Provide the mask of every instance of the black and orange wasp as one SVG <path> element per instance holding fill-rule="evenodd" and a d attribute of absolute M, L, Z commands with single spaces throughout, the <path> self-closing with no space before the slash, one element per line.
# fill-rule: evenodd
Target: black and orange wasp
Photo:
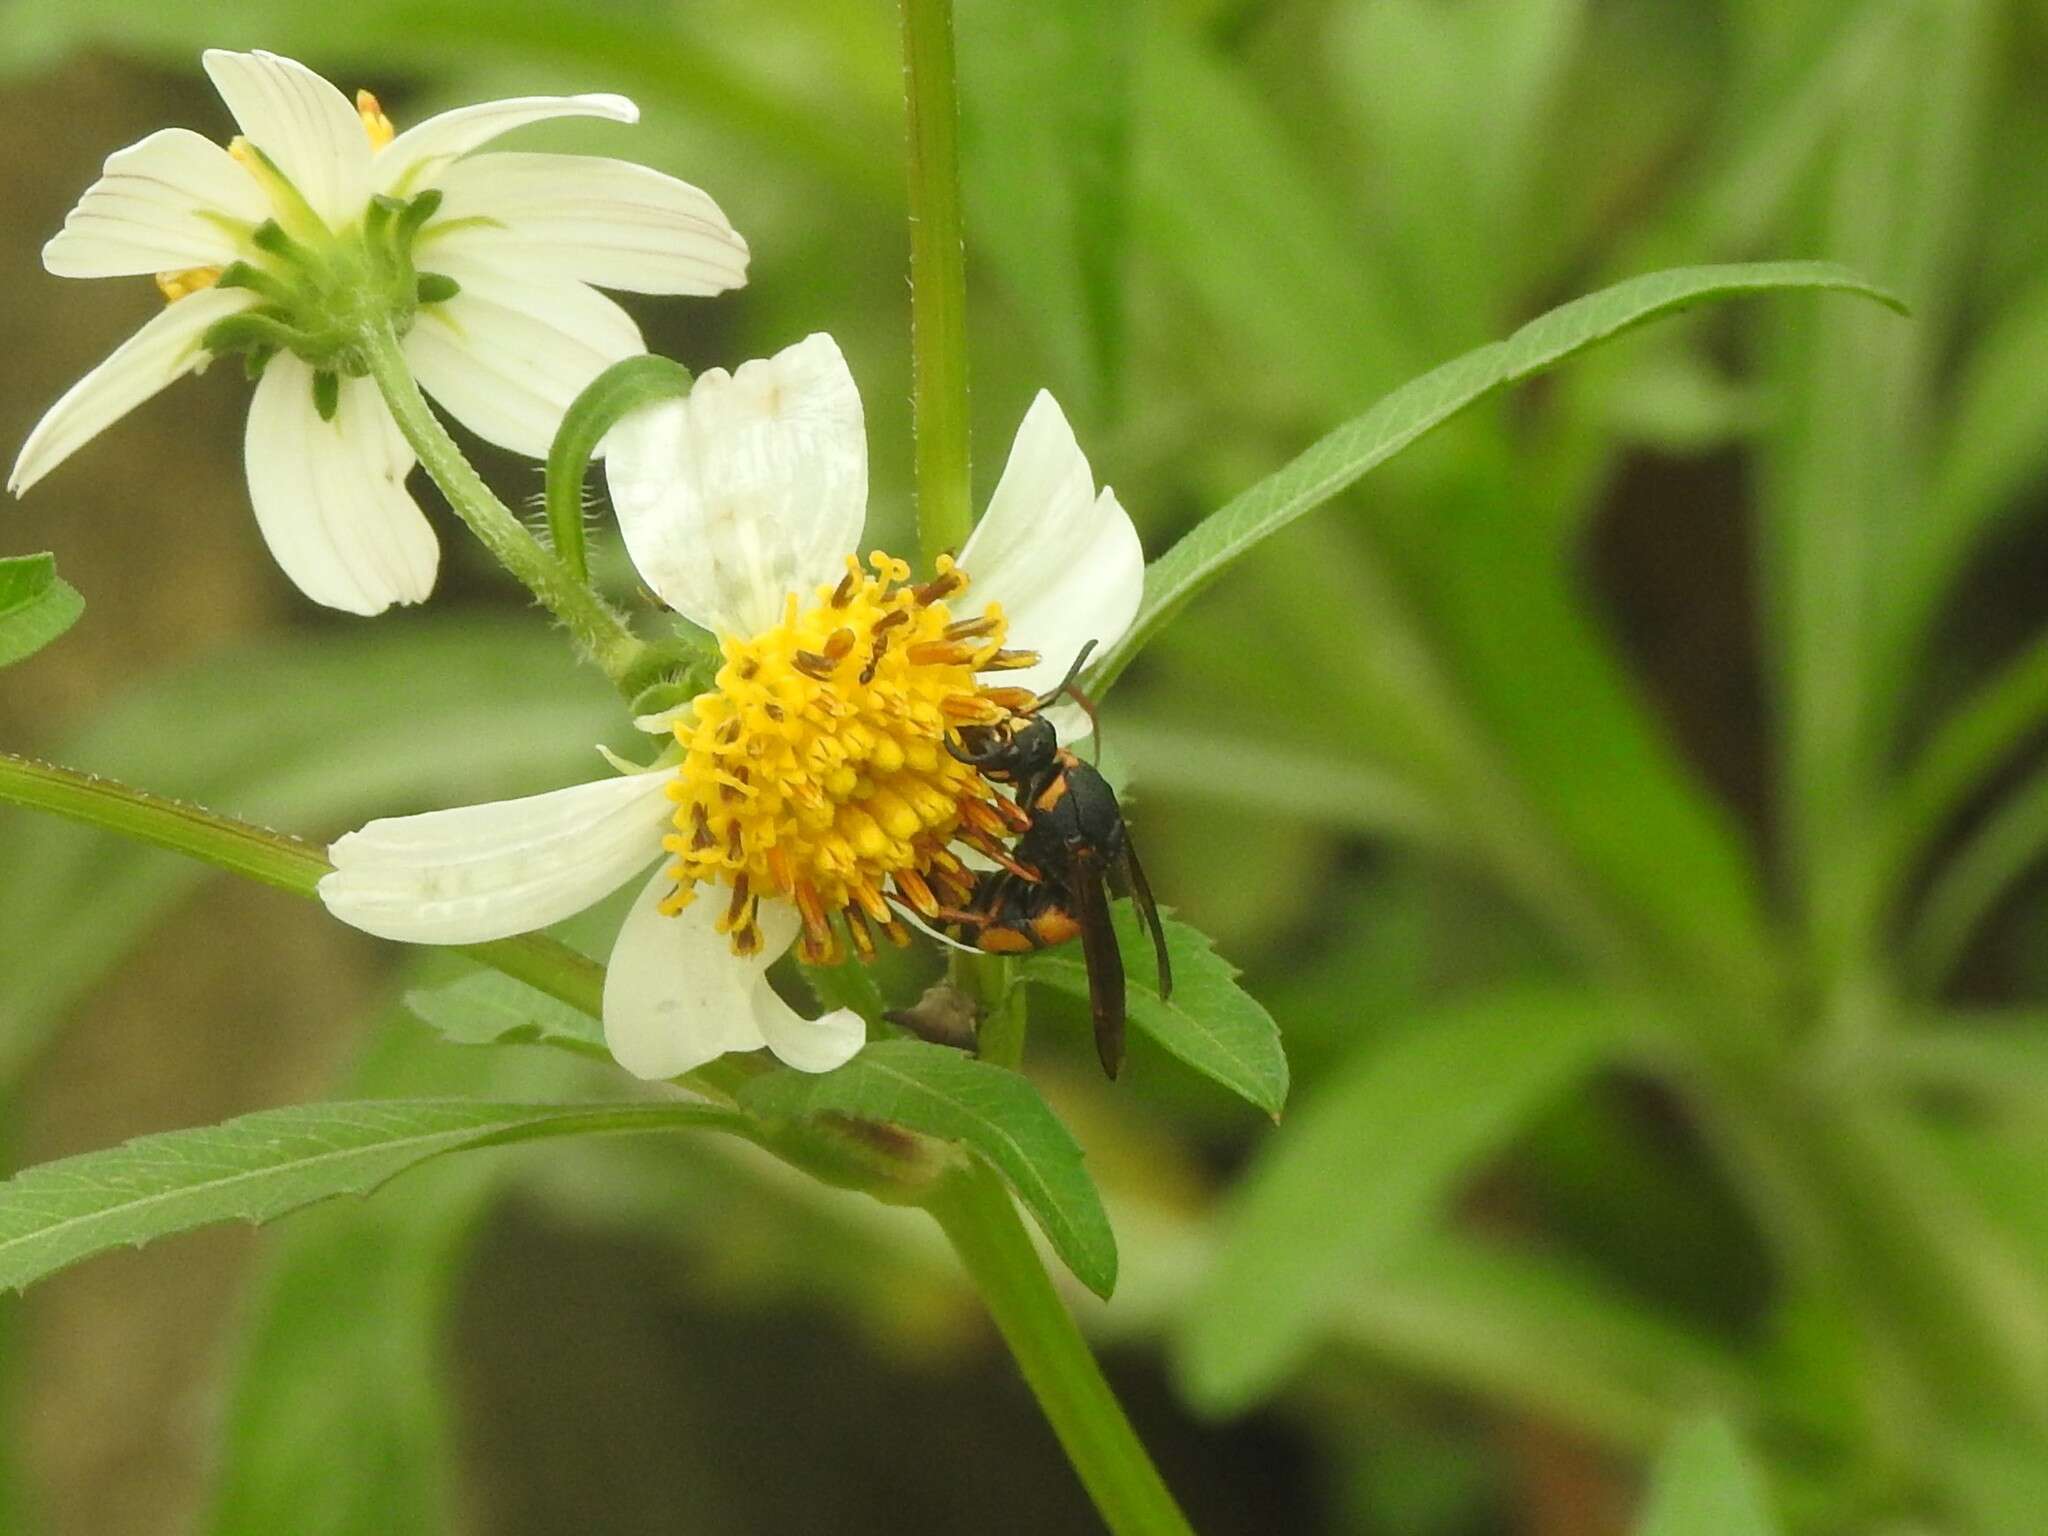
<path fill-rule="evenodd" d="M 1022 954 L 1078 939 L 1082 940 L 1098 1056 L 1108 1077 L 1116 1079 L 1123 1062 L 1127 1003 L 1124 965 L 1111 918 L 1110 896 L 1128 896 L 1153 937 L 1161 998 L 1171 995 L 1171 969 L 1163 926 L 1116 795 L 1100 771 L 1059 744 L 1053 722 L 1041 712 L 1064 693 L 1072 696 L 1093 717 L 1092 705 L 1072 684 L 1094 646 L 1092 641 L 1081 651 L 1061 684 L 1000 724 L 964 726 L 951 754 L 993 782 L 1012 788 L 1021 828 L 1002 867 L 979 874 L 965 907 L 941 914 L 949 935 L 992 954 Z"/>

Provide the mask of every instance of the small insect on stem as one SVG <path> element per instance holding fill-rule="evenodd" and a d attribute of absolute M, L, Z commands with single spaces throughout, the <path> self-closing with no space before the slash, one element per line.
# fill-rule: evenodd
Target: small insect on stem
<path fill-rule="evenodd" d="M 884 1017 L 928 1041 L 961 1049 L 973 1049 L 976 1043 L 981 1015 L 981 1008 L 974 998 L 948 981 L 942 980 L 926 989 L 918 1001 L 909 1007 L 885 1012 Z"/>

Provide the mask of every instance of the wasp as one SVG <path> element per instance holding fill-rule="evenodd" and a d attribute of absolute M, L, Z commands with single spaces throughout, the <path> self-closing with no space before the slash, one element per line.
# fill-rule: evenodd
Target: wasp
<path fill-rule="evenodd" d="M 954 936 L 992 954 L 1021 954 L 1080 939 L 1083 947 L 1098 1056 L 1108 1077 L 1116 1079 L 1124 1058 L 1127 978 L 1111 919 L 1110 895 L 1129 896 L 1153 938 L 1161 998 L 1171 995 L 1171 970 L 1163 926 L 1115 793 L 1098 769 L 1059 745 L 1053 723 L 1040 712 L 1063 693 L 1071 693 L 1085 709 L 1093 710 L 1071 682 L 1093 648 L 1093 641 L 1077 657 L 1064 682 L 1001 724 L 964 726 L 951 754 L 990 780 L 1014 789 L 1018 834 L 1001 867 L 978 875 L 965 907 L 942 914 Z"/>

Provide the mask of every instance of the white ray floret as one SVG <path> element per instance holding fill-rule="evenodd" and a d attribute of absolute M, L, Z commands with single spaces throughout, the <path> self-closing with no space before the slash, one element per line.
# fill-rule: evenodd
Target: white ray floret
<path fill-rule="evenodd" d="M 644 876 L 645 882 L 616 939 L 602 1005 L 607 1040 L 620 1063 L 641 1078 L 672 1078 L 729 1051 L 764 1049 L 798 1070 L 825 1071 L 850 1058 L 865 1038 L 860 1018 L 843 1009 L 805 1020 L 766 981 L 767 967 L 806 927 L 797 902 L 784 893 L 753 894 L 753 947 L 736 954 L 731 913 L 747 892 L 717 886 L 684 905 L 666 852 L 673 850 L 688 763 L 513 801 L 377 822 L 339 841 L 319 893 L 336 916 L 377 933 L 411 942 L 471 942 L 531 930 Z M 864 518 L 866 446 L 858 392 L 836 343 L 817 334 L 771 358 L 701 375 L 688 397 L 645 408 L 624 420 L 608 439 L 607 475 L 629 550 L 641 575 L 674 610 L 728 640 L 777 632 L 792 611 L 848 574 Z M 1112 645 L 1130 625 L 1140 598 L 1143 564 L 1135 528 L 1112 494 L 1100 491 L 1057 403 L 1042 393 L 1026 415 L 990 511 L 964 553 L 971 582 L 947 611 L 956 628 L 975 622 L 991 599 L 1016 608 L 1003 644 L 1042 653 L 1040 668 L 1053 683 L 1085 642 Z M 672 712 L 640 723 L 683 741 L 693 722 Z M 775 784 L 741 785 L 773 796 Z"/>
<path fill-rule="evenodd" d="M 707 193 L 663 173 L 614 159 L 477 151 L 504 132 L 535 122 L 578 115 L 634 123 L 638 109 L 619 95 L 523 97 L 455 109 L 395 135 L 372 98 L 349 99 L 305 65 L 272 54 L 208 50 L 202 62 L 240 131 L 227 149 L 187 129 L 164 129 L 113 155 L 43 252 L 48 271 L 71 278 L 155 275 L 171 304 L 54 404 L 24 443 L 8 482 L 21 495 L 113 422 L 222 350 L 258 345 L 220 322 L 253 310 L 282 322 L 255 360 L 265 370 L 251 414 L 250 495 L 266 538 L 289 577 L 314 601 L 366 615 L 430 593 L 439 551 L 402 483 L 413 459 L 378 391 L 359 384 L 361 360 L 295 285 L 295 250 L 340 257 L 335 269 L 376 271 L 372 198 L 430 199 L 397 268 L 403 289 L 372 294 L 426 392 L 483 438 L 527 455 L 544 456 L 567 405 L 607 365 L 644 350 L 636 325 L 593 285 L 672 295 L 713 295 L 744 283 L 748 248 Z M 314 379 L 322 374 L 345 382 L 324 401 L 314 430 Z M 451 282 L 415 292 L 414 270 Z M 276 446 L 256 441 L 257 426 L 285 431 Z"/>

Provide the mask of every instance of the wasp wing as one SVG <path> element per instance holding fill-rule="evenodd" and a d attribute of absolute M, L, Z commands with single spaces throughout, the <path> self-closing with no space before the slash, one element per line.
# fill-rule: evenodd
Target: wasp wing
<path fill-rule="evenodd" d="M 1123 1063 L 1126 1008 L 1126 984 L 1122 959 L 1111 918 L 1104 869 L 1099 859 L 1091 855 L 1075 859 L 1068 883 L 1083 944 L 1098 1057 L 1108 1077 L 1115 1080 Z"/>
<path fill-rule="evenodd" d="M 1118 865 L 1116 882 L 1131 897 L 1134 907 L 1144 926 L 1150 930 L 1155 950 L 1160 997 L 1164 1000 L 1171 996 L 1172 974 L 1166 938 L 1155 900 L 1134 848 L 1126 837 Z"/>

